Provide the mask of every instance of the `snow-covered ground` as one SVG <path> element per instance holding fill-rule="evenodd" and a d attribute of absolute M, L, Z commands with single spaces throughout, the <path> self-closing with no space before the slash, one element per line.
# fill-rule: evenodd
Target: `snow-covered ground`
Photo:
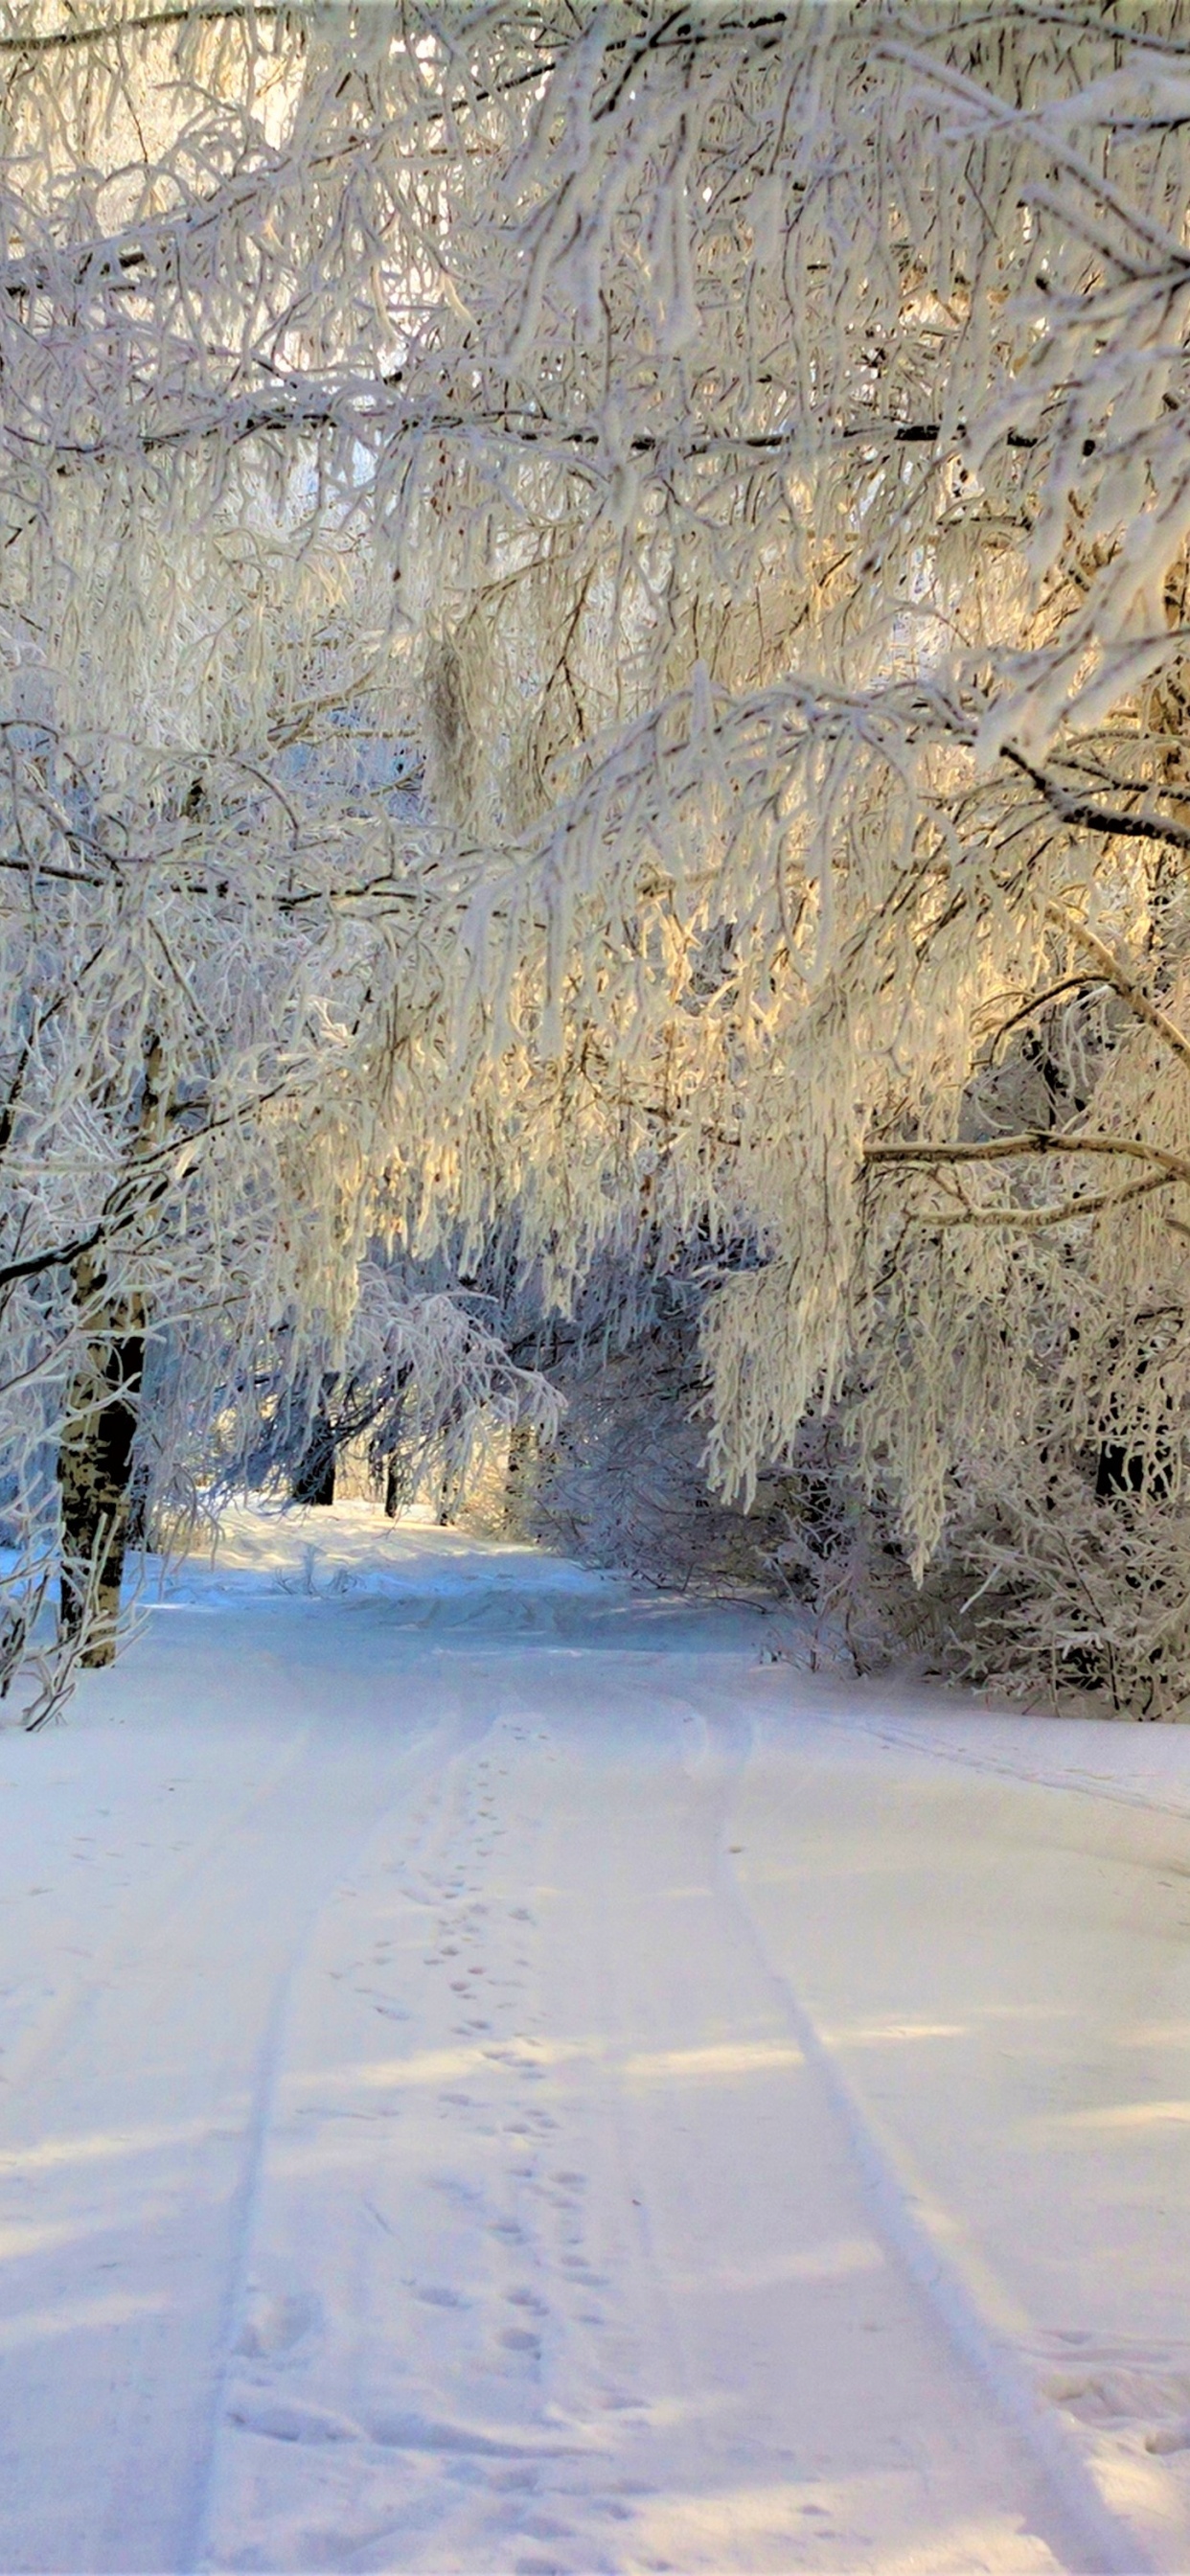
<path fill-rule="evenodd" d="M 192 1561 L 115 1674 L 90 1676 L 61 1727 L 0 1739 L 0 2563 L 5 2569 L 792 2570 L 965 2571 L 1190 2567 L 1190 2338 L 1185 2217 L 1190 2156 L 1190 1732 L 989 1715 L 955 1701 L 820 1678 L 768 1657 L 789 1631 L 758 1612 L 639 1602 L 606 1578 L 347 1508 L 280 1521 L 242 1515 L 214 1568 Z"/>

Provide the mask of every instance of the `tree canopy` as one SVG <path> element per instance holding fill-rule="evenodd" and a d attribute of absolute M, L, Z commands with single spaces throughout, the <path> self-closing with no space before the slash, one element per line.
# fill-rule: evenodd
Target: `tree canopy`
<path fill-rule="evenodd" d="M 344 1364 L 370 1246 L 474 1266 L 498 1240 L 545 1314 L 617 1280 L 697 1284 L 713 1475 L 746 1502 L 773 1467 L 794 1471 L 809 1418 L 832 1424 L 838 1476 L 919 1578 L 943 1570 L 941 1620 L 986 1667 L 1108 1683 L 1125 1705 L 1172 1709 L 1190 1685 L 1184 1502 L 1190 1146 L 1186 852 L 1190 16 L 1182 4 L 735 6 L 81 7 L 11 0 L 0 12 L 0 932 L 5 942 L 0 1060 L 0 1415 L 12 1540 L 10 1659 L 33 1651 L 29 1609 L 64 1549 L 84 1632 L 123 1502 L 70 1518 L 70 1496 L 116 1408 L 179 1492 L 249 1436 L 227 1430 Z"/>

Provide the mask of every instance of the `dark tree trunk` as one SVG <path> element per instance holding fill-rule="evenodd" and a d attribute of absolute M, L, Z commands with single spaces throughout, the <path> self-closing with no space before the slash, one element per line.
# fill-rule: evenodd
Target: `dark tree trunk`
<path fill-rule="evenodd" d="M 396 1518 L 412 1499 L 414 1479 L 412 1460 L 395 1445 L 388 1450 L 385 1466 L 384 1508 L 387 1518 Z M 396 1445 L 399 1438 L 405 1403 L 404 1392 L 412 1373 L 409 1365 L 402 1365 L 395 1373 L 386 1417 L 383 1428 L 385 1439 Z"/>
<path fill-rule="evenodd" d="M 148 1460 L 141 1451 L 134 1460 L 129 1487 L 129 1494 L 126 1545 L 134 1549 L 147 1547 L 149 1539 L 151 1473 Z"/>
<path fill-rule="evenodd" d="M 513 1426 L 510 1436 L 505 1489 L 505 1525 L 516 1530 L 537 1459 L 538 1443 L 535 1425 L 518 1423 Z"/>
<path fill-rule="evenodd" d="M 324 1402 L 320 1403 L 311 1423 L 307 1445 L 293 1479 L 292 1500 L 297 1505 L 327 1507 L 334 1503 L 336 1475 L 336 1445 L 334 1432 Z"/>
<path fill-rule="evenodd" d="M 102 1279 L 81 1274 L 76 1282 L 80 1304 L 89 1310 L 90 1327 L 85 1359 L 71 1383 L 58 1459 L 61 1504 L 61 1626 L 64 1637 L 81 1639 L 81 1662 L 100 1667 L 113 1661 L 128 1529 L 134 1445 L 144 1373 L 145 1313 L 140 1298 L 104 1300 Z"/>

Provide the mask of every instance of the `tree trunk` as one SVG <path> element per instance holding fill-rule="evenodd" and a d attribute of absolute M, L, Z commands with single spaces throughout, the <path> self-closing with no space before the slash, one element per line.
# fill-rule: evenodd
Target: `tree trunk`
<path fill-rule="evenodd" d="M 383 1428 L 385 1439 L 393 1444 L 388 1451 L 385 1467 L 384 1508 L 387 1518 L 396 1518 L 412 1499 L 414 1480 L 413 1460 L 398 1445 L 405 1404 L 405 1392 L 412 1373 L 408 1363 L 397 1367 L 392 1383 L 390 1402 Z"/>
<path fill-rule="evenodd" d="M 126 1545 L 134 1549 L 147 1547 L 149 1542 L 151 1468 L 143 1450 L 134 1461 L 129 1488 L 129 1496 Z"/>
<path fill-rule="evenodd" d="M 91 1327 L 85 1357 L 70 1386 L 57 1468 L 61 1497 L 61 1629 L 64 1637 L 81 1639 L 81 1662 L 90 1668 L 109 1664 L 114 1658 L 121 1586 L 127 1543 L 134 1442 L 144 1373 L 145 1313 L 141 1298 L 105 1300 L 102 1280 L 80 1267 L 76 1282 L 80 1305 L 90 1309 Z"/>
<path fill-rule="evenodd" d="M 504 1515 L 505 1525 L 511 1531 L 517 1531 L 538 1453 L 538 1440 L 535 1426 L 530 1423 L 516 1423 L 512 1428 L 510 1435 L 506 1477 Z"/>
<path fill-rule="evenodd" d="M 321 1399 L 312 1420 L 307 1444 L 292 1482 L 292 1500 L 296 1505 L 328 1507 L 334 1503 L 336 1476 L 336 1446 L 334 1433 L 326 1408 L 325 1399 Z"/>

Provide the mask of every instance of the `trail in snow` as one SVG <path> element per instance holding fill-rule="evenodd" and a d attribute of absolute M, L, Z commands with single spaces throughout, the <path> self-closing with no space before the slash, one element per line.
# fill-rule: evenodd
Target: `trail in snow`
<path fill-rule="evenodd" d="M 1190 1736 L 980 1716 L 928 1701 L 896 1707 L 757 1659 L 774 1629 L 755 1612 L 652 1605 L 550 1561 L 382 1525 L 358 1508 L 277 1525 L 246 1516 L 215 1573 L 193 1566 L 118 1673 L 94 1677 L 65 1729 L 0 1743 L 0 2565 L 10 2569 L 776 2570 L 1175 2569 L 1190 2563 L 1190 2339 L 1184 2331 L 1182 2216 L 1190 2125 Z"/>

